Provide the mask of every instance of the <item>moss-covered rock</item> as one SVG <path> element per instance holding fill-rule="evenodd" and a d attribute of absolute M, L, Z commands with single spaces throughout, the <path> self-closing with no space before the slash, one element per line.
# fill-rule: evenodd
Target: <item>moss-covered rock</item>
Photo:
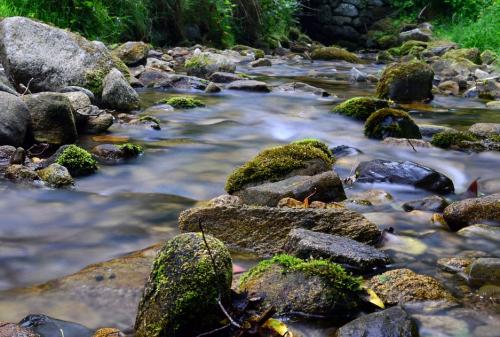
<path fill-rule="evenodd" d="M 236 170 L 228 177 L 225 188 L 228 193 L 233 193 L 247 186 L 265 182 L 273 182 L 287 178 L 291 175 L 311 175 L 316 174 L 330 170 L 334 160 L 321 149 L 310 144 L 287 144 L 289 145 L 279 146 L 265 150 Z"/>
<path fill-rule="evenodd" d="M 175 108 L 184 109 L 190 109 L 198 107 L 204 107 L 205 105 L 202 101 L 196 98 L 187 96 L 176 96 L 168 98 L 167 98 L 160 101 L 158 103 L 162 104 L 166 104 L 170 105 Z"/>
<path fill-rule="evenodd" d="M 336 47 L 321 47 L 313 50 L 311 54 L 311 59 L 324 60 L 342 60 L 353 63 L 361 63 L 361 61 L 355 54 L 348 51 L 344 49 Z"/>
<path fill-rule="evenodd" d="M 481 57 L 480 50 L 477 48 L 465 48 L 461 49 L 452 49 L 446 52 L 442 57 L 446 59 L 458 60 L 462 59 L 466 59 L 474 63 L 475 64 L 481 64 Z"/>
<path fill-rule="evenodd" d="M 134 65 L 146 59 L 150 49 L 149 45 L 143 42 L 127 42 L 112 50 L 112 55 L 118 58 L 128 65 Z"/>
<path fill-rule="evenodd" d="M 410 116 L 405 112 L 400 110 L 385 108 L 374 113 L 366 120 L 365 125 L 364 132 L 367 137 L 377 139 L 383 139 L 389 137 L 397 138 L 420 139 L 422 138 L 419 128 Z"/>
<path fill-rule="evenodd" d="M 454 202 L 452 204 L 445 208 L 443 216 L 451 230 L 457 231 L 469 225 L 480 223 L 500 223 L 500 194 L 499 193 L 479 198 L 471 198 Z"/>
<path fill-rule="evenodd" d="M 140 303 L 135 326 L 137 337 L 153 337 L 196 336 L 201 333 L 209 331 L 220 326 L 220 322 L 224 317 L 217 303 L 218 298 L 227 303 L 229 299 L 232 279 L 232 261 L 229 252 L 222 242 L 210 236 L 206 236 L 209 251 L 200 233 L 185 233 L 177 236 L 166 243 L 156 258 L 149 278 L 146 284 L 143 297 Z M 214 271 L 214 262 L 217 270 Z"/>
<path fill-rule="evenodd" d="M 77 176 L 88 175 L 94 173 L 97 169 L 97 162 L 90 153 L 83 149 L 75 145 L 69 145 L 61 152 L 56 161 L 56 163 L 65 167 L 66 167 L 72 176 Z"/>
<path fill-rule="evenodd" d="M 333 159 L 333 155 L 327 144 L 318 139 L 312 138 L 306 138 L 300 140 L 294 141 L 290 144 L 307 145 L 309 145 L 319 149 L 325 153 L 327 155 Z"/>
<path fill-rule="evenodd" d="M 395 101 L 404 102 L 420 101 L 433 98 L 432 87 L 434 75 L 434 71 L 426 64 L 420 61 L 413 60 L 407 63 L 398 63 L 388 66 L 383 73 L 376 89 L 377 97 L 385 99 L 391 99 Z"/>
<path fill-rule="evenodd" d="M 43 180 L 50 186 L 58 188 L 61 187 L 70 186 L 74 184 L 73 178 L 71 176 L 67 168 L 57 163 L 54 163 L 45 168 L 37 171 L 39 177 Z"/>
<path fill-rule="evenodd" d="M 239 286 L 239 290 L 248 292 L 251 297 L 260 297 L 264 300 L 260 303 L 263 308 L 273 305 L 279 313 L 301 312 L 308 314 L 330 315 L 334 314 L 344 315 L 357 306 L 361 289 L 361 279 L 353 276 L 344 270 L 340 265 L 324 260 L 304 260 L 284 254 L 275 256 L 271 259 L 262 261 L 242 276 Z"/>
<path fill-rule="evenodd" d="M 453 301 L 453 296 L 435 279 L 429 276 L 417 274 L 409 269 L 395 269 L 373 277 L 367 284 L 381 299 L 386 305 L 393 305 L 411 302 L 438 300 L 442 300 Z"/>
<path fill-rule="evenodd" d="M 129 158 L 136 157 L 143 153 L 144 151 L 143 147 L 139 145 L 130 143 L 126 143 L 118 146 L 122 152 L 124 156 L 124 157 Z"/>
<path fill-rule="evenodd" d="M 423 50 L 427 48 L 428 47 L 428 43 L 420 41 L 412 40 L 410 40 L 405 42 L 399 47 L 400 55 L 406 55 L 410 54 L 410 52 L 416 48 L 420 49 L 418 50 Z"/>
<path fill-rule="evenodd" d="M 485 50 L 485 51 L 481 53 L 480 58 L 481 56 L 481 62 L 488 65 L 493 64 L 498 58 L 497 54 L 490 50 Z"/>
<path fill-rule="evenodd" d="M 399 39 L 396 35 L 386 34 L 388 35 L 383 35 L 379 36 L 376 40 L 377 43 L 381 49 L 388 49 L 394 47 L 398 45 Z"/>
<path fill-rule="evenodd" d="M 333 108 L 333 112 L 356 118 L 356 119 L 361 120 L 365 120 L 373 113 L 378 110 L 390 107 L 387 101 L 375 98 L 369 97 L 356 97 L 347 100 Z"/>
<path fill-rule="evenodd" d="M 394 57 L 390 52 L 386 50 L 383 50 L 379 52 L 378 51 L 376 59 L 377 63 L 381 63 L 381 64 L 394 62 Z"/>
<path fill-rule="evenodd" d="M 185 61 L 184 66 L 189 76 L 195 76 L 207 79 L 211 75 L 216 72 L 227 72 L 234 73 L 236 69 L 236 65 L 228 58 L 223 55 L 208 52 L 204 52 L 193 56 Z"/>
<path fill-rule="evenodd" d="M 446 131 L 440 132 L 436 134 L 432 137 L 431 144 L 437 147 L 446 149 L 451 148 L 462 148 L 462 142 L 465 141 L 473 142 L 478 140 L 477 136 L 470 132 L 454 131 L 456 130 L 450 131 Z"/>

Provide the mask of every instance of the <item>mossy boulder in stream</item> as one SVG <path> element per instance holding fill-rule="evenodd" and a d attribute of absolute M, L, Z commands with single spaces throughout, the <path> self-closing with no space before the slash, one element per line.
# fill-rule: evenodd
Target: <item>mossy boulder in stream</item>
<path fill-rule="evenodd" d="M 172 107 L 180 109 L 190 109 L 198 107 L 204 107 L 205 105 L 202 101 L 196 98 L 191 97 L 187 96 L 173 96 L 175 97 L 165 98 L 158 103 L 171 105 Z"/>
<path fill-rule="evenodd" d="M 397 138 L 418 139 L 422 138 L 419 128 L 410 116 L 406 112 L 399 110 L 386 108 L 377 111 L 374 113 L 366 120 L 364 132 L 367 137 L 377 139 L 383 139 L 389 137 Z"/>
<path fill-rule="evenodd" d="M 355 97 L 345 101 L 333 108 L 332 112 L 333 112 L 348 116 L 353 117 L 359 120 L 365 120 L 373 113 L 378 110 L 390 107 L 387 101 L 375 98 L 369 97 Z"/>
<path fill-rule="evenodd" d="M 250 297 L 261 297 L 263 301 L 259 304 L 264 308 L 274 306 L 279 313 L 288 313 L 299 312 L 307 314 L 328 315 L 336 314 L 345 315 L 357 306 L 361 289 L 361 279 L 353 276 L 344 270 L 340 265 L 324 260 L 304 260 L 283 254 L 261 262 L 243 275 L 240 281 L 239 290 L 248 292 Z"/>
<path fill-rule="evenodd" d="M 418 61 L 413 61 L 406 63 L 396 63 L 389 66 L 384 71 L 376 89 L 377 97 L 385 99 L 389 99 L 400 102 L 408 102 L 432 99 L 432 88 L 434 73 L 432 69 L 425 63 Z"/>
<path fill-rule="evenodd" d="M 274 147 L 263 151 L 251 160 L 236 170 L 228 177 L 225 188 L 228 193 L 233 193 L 249 186 L 254 186 L 260 183 L 278 181 L 296 175 L 313 175 L 324 172 L 329 171 L 333 163 L 333 159 L 325 152 L 324 147 L 316 145 L 310 142 L 305 143 L 291 144 Z"/>
<path fill-rule="evenodd" d="M 431 144 L 437 147 L 444 148 L 444 149 L 453 148 L 457 149 L 463 147 L 461 143 L 465 141 L 472 142 L 479 140 L 477 136 L 470 132 L 466 132 L 458 131 L 452 130 L 454 131 L 446 131 L 440 132 L 436 134 L 432 137 Z"/>
<path fill-rule="evenodd" d="M 187 233 L 176 236 L 166 243 L 156 258 L 149 278 L 146 284 L 143 297 L 139 305 L 135 326 L 137 337 L 154 337 L 195 336 L 218 327 L 223 315 L 217 303 L 218 297 L 223 302 L 227 302 L 229 298 L 232 279 L 232 261 L 229 252 L 222 242 L 210 236 L 205 236 L 209 247 L 209 251 L 200 233 Z M 215 272 L 210 253 L 213 257 L 215 265 L 217 270 Z"/>
<path fill-rule="evenodd" d="M 321 60 L 342 60 L 353 63 L 361 63 L 361 61 L 355 54 L 348 51 L 344 49 L 336 47 L 321 47 L 313 50 L 311 56 L 312 59 Z"/>
<path fill-rule="evenodd" d="M 57 158 L 56 163 L 65 167 L 66 167 L 72 176 L 79 176 L 88 175 L 94 173 L 97 169 L 97 162 L 91 154 L 85 150 L 75 145 L 69 145 L 63 149 Z"/>

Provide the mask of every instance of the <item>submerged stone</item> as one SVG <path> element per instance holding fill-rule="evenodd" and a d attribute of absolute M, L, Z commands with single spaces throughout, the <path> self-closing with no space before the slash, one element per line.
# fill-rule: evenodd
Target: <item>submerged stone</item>
<path fill-rule="evenodd" d="M 472 198 L 454 202 L 445 208 L 443 216 L 450 229 L 456 231 L 469 225 L 485 222 L 491 222 L 496 223 L 500 222 L 500 193 L 478 198 Z"/>

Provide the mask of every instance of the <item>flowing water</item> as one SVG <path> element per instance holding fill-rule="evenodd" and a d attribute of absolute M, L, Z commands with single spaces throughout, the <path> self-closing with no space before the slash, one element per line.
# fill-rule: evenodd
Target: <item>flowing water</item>
<path fill-rule="evenodd" d="M 490 194 L 500 192 L 500 153 L 469 154 L 437 149 L 409 149 L 382 144 L 364 137 L 362 123 L 329 112 L 335 101 L 355 96 L 374 94 L 374 85 L 348 83 L 349 64 L 330 62 L 284 62 L 269 68 L 251 69 L 242 66 L 239 70 L 254 75 L 272 85 L 298 80 L 323 88 L 336 95 L 338 99 L 298 94 L 267 94 L 224 91 L 216 96 L 187 92 L 198 96 L 206 102 L 206 107 L 189 110 L 173 110 L 153 103 L 162 98 L 176 93 L 144 90 L 141 95 L 145 113 L 161 119 L 162 131 L 116 124 L 109 130 L 113 136 L 121 136 L 144 146 L 145 154 L 136 160 L 123 165 L 101 166 L 98 174 L 77 180 L 76 190 L 30 189 L 0 181 L 0 290 L 4 291 L 3 298 L 8 298 L 12 289 L 39 283 L 75 272 L 88 264 L 113 258 L 167 239 L 178 233 L 176 219 L 181 210 L 191 207 L 198 200 L 205 200 L 224 193 L 224 181 L 230 172 L 266 147 L 310 137 L 321 139 L 331 146 L 347 145 L 360 149 L 362 154 L 339 159 L 335 169 L 343 177 L 349 176 L 359 161 L 372 159 L 411 160 L 435 169 L 449 176 L 454 182 L 457 193 L 463 192 L 471 181 L 480 177 L 479 191 Z M 346 190 L 348 195 L 374 188 L 390 192 L 394 198 L 393 203 L 359 210 L 382 228 L 393 227 L 400 238 L 384 246 L 395 259 L 395 265 L 442 278 L 436 266 L 436 258 L 456 255 L 463 250 L 479 249 L 500 256 L 499 247 L 486 239 L 468 240 L 442 229 L 429 221 L 431 214 L 422 212 L 404 213 L 400 205 L 405 201 L 427 196 L 427 192 L 409 187 L 386 184 L 356 184 Z M 467 99 L 437 96 L 431 105 L 413 107 L 410 112 L 419 123 L 430 123 L 463 129 L 477 122 L 500 122 L 500 112 L 485 109 L 484 102 Z M 308 336 L 328 336 L 329 329 L 317 324 L 299 324 L 298 328 L 304 330 Z M 82 146 L 89 148 L 99 143 L 90 135 L 81 140 Z M 382 67 L 368 64 L 362 69 L 369 73 L 379 72 Z M 10 316 L 21 320 L 23 314 L 14 310 Z M 453 281 L 445 279 L 447 286 L 454 287 Z M 8 310 L 0 301 L 0 311 Z M 478 323 L 468 316 L 462 319 Z M 50 314 L 50 302 L 46 310 Z"/>

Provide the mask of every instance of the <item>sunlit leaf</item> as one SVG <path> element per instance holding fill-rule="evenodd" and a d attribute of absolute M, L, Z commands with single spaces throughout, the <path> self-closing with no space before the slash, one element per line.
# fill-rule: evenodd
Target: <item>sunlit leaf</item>
<path fill-rule="evenodd" d="M 287 326 L 282 322 L 276 319 L 272 319 L 267 320 L 262 326 L 259 332 L 261 337 L 293 337 L 293 335 L 289 330 Z"/>
<path fill-rule="evenodd" d="M 367 293 L 368 294 L 367 301 L 383 309 L 385 309 L 385 306 L 383 302 L 377 294 L 372 289 L 365 286 L 363 286 L 363 287 Z"/>

